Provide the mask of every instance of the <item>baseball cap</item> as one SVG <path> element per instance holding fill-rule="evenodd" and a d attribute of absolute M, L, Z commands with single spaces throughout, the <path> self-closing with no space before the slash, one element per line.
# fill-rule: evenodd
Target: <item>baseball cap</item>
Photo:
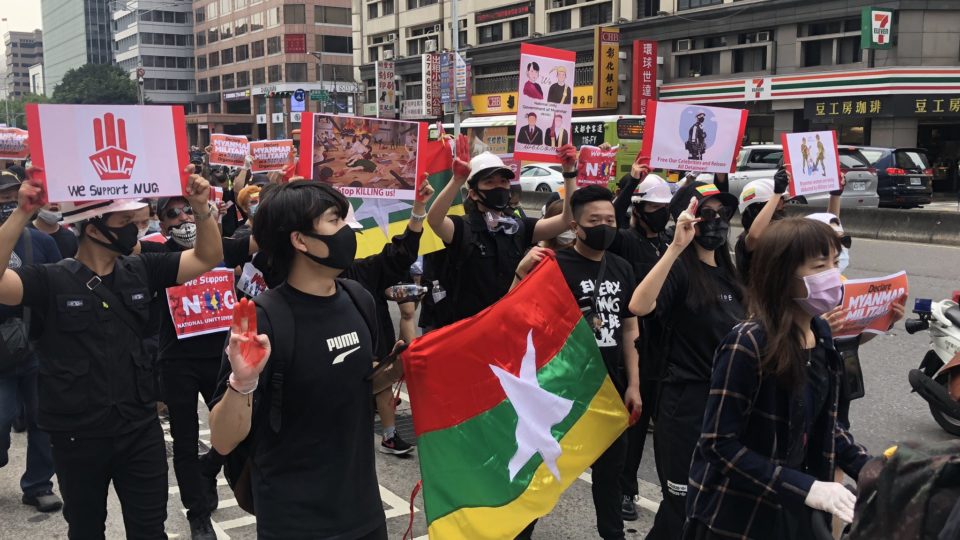
<path fill-rule="evenodd" d="M 166 207 L 171 202 L 175 200 L 182 200 L 186 202 L 188 200 L 184 197 L 180 196 L 181 197 L 167 197 L 158 199 L 157 206 L 157 212 L 158 216 Z"/>
<path fill-rule="evenodd" d="M 826 212 L 816 213 L 807 215 L 806 218 L 816 220 L 831 226 L 837 233 L 842 234 L 844 233 L 843 227 L 837 215 Z"/>
<path fill-rule="evenodd" d="M 0 172 L 0 191 L 9 189 L 14 188 L 19 188 L 21 182 L 17 175 L 12 172 L 5 170 Z"/>
<path fill-rule="evenodd" d="M 657 174 L 649 173 L 635 190 L 631 200 L 632 203 L 649 202 L 667 204 L 671 202 L 672 194 L 669 183 Z"/>
<path fill-rule="evenodd" d="M 676 220 L 679 216 L 689 205 L 691 198 L 696 198 L 699 207 L 706 200 L 714 198 L 720 201 L 722 205 L 727 206 L 733 209 L 737 208 L 738 202 L 737 197 L 729 193 L 722 192 L 717 188 L 715 184 L 710 184 L 694 181 L 680 188 L 674 195 L 669 205 L 670 214 Z"/>
<path fill-rule="evenodd" d="M 60 203 L 61 211 L 63 218 L 63 224 L 69 224 L 74 223 L 103 216 L 107 214 L 126 211 L 139 210 L 148 206 L 148 203 L 141 200 L 113 200 L 108 201 L 66 202 Z"/>
<path fill-rule="evenodd" d="M 515 175 L 511 169 L 505 165 L 500 157 L 489 152 L 483 152 L 472 158 L 470 161 L 471 172 L 467 180 L 468 184 L 475 185 L 480 181 L 495 174 L 501 174 L 504 178 L 509 180 L 513 179 Z"/>

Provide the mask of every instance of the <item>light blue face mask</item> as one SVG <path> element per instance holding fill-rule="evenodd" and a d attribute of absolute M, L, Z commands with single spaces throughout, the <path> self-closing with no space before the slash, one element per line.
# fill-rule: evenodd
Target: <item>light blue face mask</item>
<path fill-rule="evenodd" d="M 248 216 L 253 217 L 258 209 L 259 205 L 259 201 L 258 203 L 250 204 L 249 207 Z"/>
<path fill-rule="evenodd" d="M 850 261 L 849 248 L 843 247 L 838 257 L 838 270 L 842 273 L 849 267 Z"/>

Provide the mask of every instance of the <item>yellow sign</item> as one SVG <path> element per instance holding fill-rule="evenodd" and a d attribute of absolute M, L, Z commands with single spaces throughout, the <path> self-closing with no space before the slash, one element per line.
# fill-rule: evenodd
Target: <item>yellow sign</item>
<path fill-rule="evenodd" d="M 604 109 L 618 107 L 618 99 L 619 45 L 620 35 L 618 27 L 596 27 L 595 32 L 594 85 L 598 103 L 597 107 Z"/>
<path fill-rule="evenodd" d="M 474 94 L 471 99 L 474 110 L 474 115 L 504 115 L 517 112 L 518 92 L 504 92 L 492 94 Z M 595 101 L 594 86 L 575 86 L 572 106 L 574 110 L 589 110 L 597 108 Z"/>

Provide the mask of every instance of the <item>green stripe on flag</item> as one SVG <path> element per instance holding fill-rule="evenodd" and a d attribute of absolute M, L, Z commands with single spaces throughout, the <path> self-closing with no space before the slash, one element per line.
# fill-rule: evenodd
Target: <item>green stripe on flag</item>
<path fill-rule="evenodd" d="M 515 433 L 518 417 L 510 401 L 505 399 L 500 404 L 453 427 L 423 434 L 417 441 L 424 487 L 424 502 L 428 523 L 464 507 L 499 507 L 511 502 L 525 491 L 543 459 L 538 453 L 522 468 L 511 483 L 507 465 L 518 448 Z M 561 350 L 537 372 L 538 382 L 544 390 L 575 402 L 571 411 L 563 421 L 552 428 L 553 437 L 559 441 L 581 417 L 607 376 L 606 368 L 595 342 L 595 336 L 582 318 L 574 328 Z M 518 350 L 518 358 L 524 353 Z"/>

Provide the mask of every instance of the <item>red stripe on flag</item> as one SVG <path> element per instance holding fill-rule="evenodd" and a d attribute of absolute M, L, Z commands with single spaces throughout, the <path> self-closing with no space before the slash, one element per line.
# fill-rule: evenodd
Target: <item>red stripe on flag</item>
<path fill-rule="evenodd" d="M 526 347 L 526 338 L 532 328 L 538 369 L 549 362 L 562 348 L 582 315 L 555 259 L 551 257 L 545 260 L 522 281 L 520 285 L 495 304 L 477 315 L 418 338 L 403 355 L 405 374 L 412 406 L 418 412 L 413 416 L 417 435 L 454 426 L 501 403 L 506 397 L 499 380 L 490 367 L 495 365 L 518 376 Z"/>

